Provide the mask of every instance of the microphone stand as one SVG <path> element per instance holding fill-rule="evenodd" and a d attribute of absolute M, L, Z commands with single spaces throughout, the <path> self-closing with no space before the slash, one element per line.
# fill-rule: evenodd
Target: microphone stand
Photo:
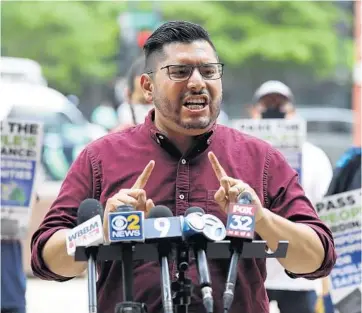
<path fill-rule="evenodd" d="M 133 244 L 122 244 L 122 273 L 123 295 L 123 302 L 117 304 L 115 308 L 115 313 L 147 313 L 147 306 L 143 303 L 133 302 L 133 259 L 132 255 L 133 251 Z"/>
<path fill-rule="evenodd" d="M 223 294 L 223 301 L 224 313 L 228 313 L 233 301 L 234 297 L 234 292 L 236 284 L 237 278 L 237 269 L 240 258 L 242 253 L 245 240 L 237 238 L 230 238 L 230 252 L 232 253 L 228 272 L 226 285 L 225 290 Z M 252 203 L 252 197 L 250 193 L 246 192 L 247 193 L 242 193 L 238 195 L 237 202 L 239 204 L 246 204 L 248 205 Z"/>
<path fill-rule="evenodd" d="M 185 272 L 189 269 L 189 251 L 188 247 L 185 243 L 181 243 L 177 250 L 176 260 L 178 272 L 179 273 L 177 281 L 174 281 L 171 286 L 173 293 L 173 302 L 175 309 L 175 313 L 188 313 L 188 307 L 191 303 L 191 299 L 192 283 L 190 279 L 186 278 Z"/>
<path fill-rule="evenodd" d="M 97 294 L 96 285 L 97 277 L 96 260 L 96 256 L 98 251 L 98 247 L 90 247 L 86 249 L 86 252 L 88 256 L 87 270 L 88 278 L 87 282 L 88 284 L 88 305 L 89 313 L 97 313 Z"/>

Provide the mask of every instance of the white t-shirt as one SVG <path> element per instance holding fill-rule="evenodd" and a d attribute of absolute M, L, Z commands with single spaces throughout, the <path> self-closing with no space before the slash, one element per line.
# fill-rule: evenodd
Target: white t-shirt
<path fill-rule="evenodd" d="M 302 186 L 308 198 L 313 204 L 320 200 L 326 193 L 333 175 L 333 170 L 330 162 L 323 150 L 310 143 L 306 142 L 303 146 L 302 151 L 302 168 L 301 172 L 302 178 Z M 283 290 L 315 290 L 319 295 L 321 291 L 321 279 L 309 280 L 302 278 L 293 279 L 286 275 L 284 269 L 280 263 L 275 259 L 269 258 L 266 263 L 267 267 L 267 278 L 265 284 L 266 289 Z"/>

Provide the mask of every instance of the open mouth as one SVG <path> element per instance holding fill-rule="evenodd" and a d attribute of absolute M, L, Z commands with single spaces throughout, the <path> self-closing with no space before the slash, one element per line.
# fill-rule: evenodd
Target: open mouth
<path fill-rule="evenodd" d="M 208 99 L 205 97 L 191 97 L 187 99 L 183 105 L 189 109 L 190 110 L 202 110 L 207 104 L 208 106 Z"/>

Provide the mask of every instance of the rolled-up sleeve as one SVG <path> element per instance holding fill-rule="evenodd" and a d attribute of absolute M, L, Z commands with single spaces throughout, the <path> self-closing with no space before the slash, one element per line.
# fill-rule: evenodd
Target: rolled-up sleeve
<path fill-rule="evenodd" d="M 73 163 L 67 174 L 56 199 L 47 213 L 39 227 L 32 236 L 31 243 L 31 267 L 34 275 L 42 279 L 48 280 L 65 281 L 71 279 L 69 278 L 60 276 L 50 271 L 46 265 L 42 257 L 42 251 L 45 244 L 54 233 L 62 229 L 70 229 L 76 227 L 77 212 L 79 205 L 84 199 L 92 197 L 95 193 L 95 186 L 94 181 L 99 173 L 93 170 L 95 160 L 90 154 L 88 147 L 82 151 L 77 159 Z"/>
<path fill-rule="evenodd" d="M 325 254 L 321 267 L 312 273 L 300 274 L 296 274 L 286 271 L 287 275 L 293 278 L 302 277 L 308 279 L 315 279 L 328 276 L 332 269 L 336 261 L 336 255 L 332 233 L 326 224 L 320 220 L 312 204 L 306 196 L 299 182 L 299 177 L 296 171 L 291 168 L 283 156 L 276 150 L 270 148 L 266 174 L 266 192 L 265 196 L 269 209 L 273 212 L 291 221 L 307 225 L 313 229 L 319 237 L 324 248 Z"/>

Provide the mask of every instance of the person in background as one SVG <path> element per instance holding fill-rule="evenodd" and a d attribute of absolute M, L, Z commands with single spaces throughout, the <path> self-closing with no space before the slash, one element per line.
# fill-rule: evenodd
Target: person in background
<path fill-rule="evenodd" d="M 337 162 L 336 167 L 333 174 L 333 178 L 328 189 L 327 195 L 332 195 L 357 189 L 361 188 L 361 147 L 352 147 L 346 151 Z"/>
<path fill-rule="evenodd" d="M 145 70 L 145 60 L 143 56 L 135 60 L 128 73 L 127 78 L 127 82 L 125 90 L 125 102 L 121 104 L 117 111 L 119 122 L 119 127 L 117 127 L 117 131 L 118 130 L 124 129 L 138 124 L 143 123 L 148 113 L 153 107 L 153 103 L 146 100 L 143 94 L 140 82 L 141 77 Z"/>
<path fill-rule="evenodd" d="M 267 278 L 265 284 L 270 301 L 277 301 L 280 313 L 314 313 L 317 299 L 317 292 L 320 293 L 322 287 L 321 280 L 309 280 L 301 278 L 297 280 L 291 278 L 287 276 L 279 262 L 275 259 L 267 259 Z M 302 156 L 301 183 L 306 195 L 313 204 L 325 195 L 332 177 L 333 170 L 329 159 L 323 150 L 312 144 L 307 141 L 302 148 Z M 254 104 L 250 110 L 251 117 L 255 119 L 270 118 L 283 118 L 290 119 L 297 118 L 294 103 L 294 97 L 289 87 L 279 81 L 267 81 L 260 86 L 256 91 L 254 95 Z"/>
<path fill-rule="evenodd" d="M 26 292 L 26 278 L 23 267 L 22 258 L 22 251 L 21 242 L 17 240 L 1 240 L 1 313 L 26 313 L 26 300 L 25 296 Z"/>
<path fill-rule="evenodd" d="M 1 313 L 26 313 L 26 277 L 23 266 L 22 255 L 22 248 L 20 240 L 1 240 L 1 296 L 0 300 L 1 306 Z M 0 110 L 0 121 L 6 119 L 11 110 L 11 106 L 7 106 L 7 100 Z M 1 229 L 3 229 L 9 225 L 3 224 L 10 221 L 2 217 L 1 220 Z M 38 197 L 36 194 L 36 201 L 38 201 Z"/>
<path fill-rule="evenodd" d="M 362 151 L 361 147 L 352 147 L 343 154 L 337 162 L 333 173 L 333 177 L 329 186 L 326 196 L 334 195 L 336 194 L 354 190 L 361 188 L 361 159 Z M 323 283 L 322 296 L 318 304 L 316 313 L 334 313 L 334 306 L 331 298 L 330 289 L 330 282 L 328 278 L 323 278 Z"/>

